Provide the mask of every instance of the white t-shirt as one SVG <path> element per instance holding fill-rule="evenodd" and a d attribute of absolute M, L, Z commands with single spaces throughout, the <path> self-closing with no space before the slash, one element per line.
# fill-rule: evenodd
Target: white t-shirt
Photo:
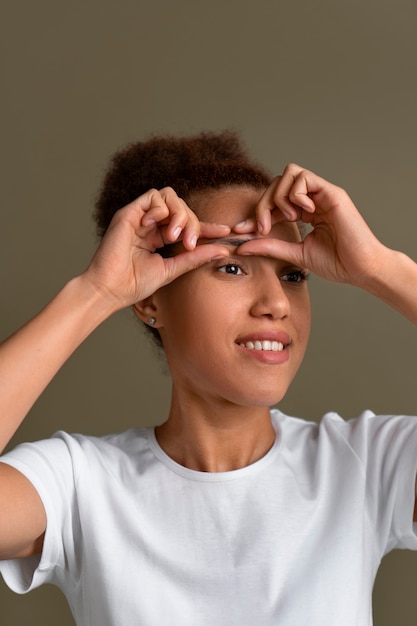
<path fill-rule="evenodd" d="M 275 445 L 261 460 L 240 470 L 223 473 L 205 473 L 187 469 L 174 462 L 160 448 L 151 429 L 134 430 L 101 438 L 59 433 L 49 440 L 20 446 L 0 459 L 24 473 L 38 490 L 47 512 L 47 529 L 42 557 L 0 562 L 0 569 L 8 585 L 20 594 L 48 581 L 57 585 L 64 591 L 79 626 L 272 626 L 369 626 L 371 622 L 371 593 L 376 572 L 383 554 L 396 547 L 417 549 L 417 540 L 412 522 L 417 456 L 417 418 L 378 416 L 368 412 L 347 423 L 335 414 L 327 414 L 319 425 L 283 415 L 278 411 L 271 411 L 277 434 Z"/>

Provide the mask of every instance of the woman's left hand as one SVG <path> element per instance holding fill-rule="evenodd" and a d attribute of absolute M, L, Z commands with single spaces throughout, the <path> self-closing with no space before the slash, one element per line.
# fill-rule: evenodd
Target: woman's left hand
<path fill-rule="evenodd" d="M 378 272 L 378 266 L 388 249 L 374 236 L 348 195 L 342 188 L 332 184 L 310 171 L 304 169 L 297 165 L 292 164 L 287 166 L 282 175 L 277 177 L 262 196 L 256 208 L 255 217 L 235 227 L 235 232 L 244 233 L 257 231 L 262 236 L 240 246 L 238 254 L 250 254 L 282 258 L 300 267 L 306 268 L 326 279 L 366 287 L 367 282 Z M 294 222 L 299 221 L 311 225 L 312 229 L 302 242 L 296 243 L 268 237 L 272 225 L 284 221 Z"/>

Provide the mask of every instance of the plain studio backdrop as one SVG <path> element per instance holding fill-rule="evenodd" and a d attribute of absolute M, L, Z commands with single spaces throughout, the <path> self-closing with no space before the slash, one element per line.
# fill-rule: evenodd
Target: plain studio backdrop
<path fill-rule="evenodd" d="M 83 270 L 97 244 L 91 214 L 97 189 L 111 154 L 127 143 L 157 132 L 185 133 L 232 128 L 240 131 L 251 153 L 276 174 L 290 161 L 297 162 L 346 188 L 377 235 L 389 246 L 401 249 L 416 259 L 416 216 L 417 7 L 416 0 L 332 0 L 180 1 L 38 0 L 3 0 L 1 10 L 1 217 L 0 240 L 1 309 L 0 330 L 3 338 L 38 311 L 67 280 Z M 310 284 L 313 304 L 313 332 L 306 361 L 281 408 L 288 413 L 317 420 L 330 409 L 350 419 L 368 407 L 378 413 L 417 413 L 415 362 L 417 330 L 381 303 L 353 288 L 329 284 L 313 277 Z M 36 405 L 13 442 L 49 437 L 56 429 L 99 434 L 161 422 L 167 413 L 170 381 L 130 312 L 121 312 L 98 329 L 68 362 Z M 377 626 L 408 626 L 417 622 L 417 555 L 404 551 L 391 554 L 382 563 L 374 594 L 374 618 Z M 54 587 L 46 587 L 22 597 L 13 595 L 0 581 L 0 621 L 2 626 L 74 624 L 64 599 Z"/>

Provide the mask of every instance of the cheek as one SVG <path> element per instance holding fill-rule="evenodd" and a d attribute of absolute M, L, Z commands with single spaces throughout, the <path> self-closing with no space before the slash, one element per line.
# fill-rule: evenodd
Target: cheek
<path fill-rule="evenodd" d="M 157 302 L 161 327 L 161 335 L 174 344 L 178 339 L 191 341 L 194 336 L 198 336 L 205 324 L 205 316 L 209 303 L 206 297 L 202 297 L 200 291 L 192 280 L 188 280 L 186 276 L 184 279 L 180 278 L 161 290 Z"/>
<path fill-rule="evenodd" d="M 170 290 L 161 301 L 161 336 L 165 349 L 170 351 L 173 356 L 176 351 L 187 351 L 194 354 L 206 354 L 223 350 L 225 343 L 230 342 L 236 327 L 236 321 L 240 314 L 238 304 L 239 298 L 230 298 L 230 293 L 225 293 L 217 284 L 215 288 L 207 282 L 203 285 L 199 284 L 187 283 L 186 289 Z M 230 304 L 225 306 L 225 300 Z"/>
<path fill-rule="evenodd" d="M 311 309 L 309 296 L 307 295 L 299 304 L 297 308 L 297 320 L 296 322 L 299 328 L 299 331 L 305 341 L 307 341 L 310 333 L 311 325 Z"/>
<path fill-rule="evenodd" d="M 292 322 L 297 329 L 300 336 L 308 336 L 311 324 L 311 309 L 309 293 L 307 287 L 302 292 L 294 293 L 289 296 Z"/>

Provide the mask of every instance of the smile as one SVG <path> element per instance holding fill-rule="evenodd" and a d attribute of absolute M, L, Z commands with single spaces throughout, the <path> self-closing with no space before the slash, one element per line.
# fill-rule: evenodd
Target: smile
<path fill-rule="evenodd" d="M 278 341 L 263 340 L 263 341 L 258 340 L 254 341 L 249 341 L 245 343 L 240 343 L 239 345 L 250 350 L 279 352 L 284 350 L 284 344 Z"/>

